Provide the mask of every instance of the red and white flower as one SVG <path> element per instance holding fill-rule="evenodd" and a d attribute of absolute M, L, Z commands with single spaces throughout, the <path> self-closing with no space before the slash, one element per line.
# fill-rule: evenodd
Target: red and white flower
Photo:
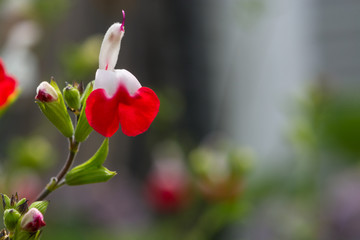
<path fill-rule="evenodd" d="M 0 111 L 5 108 L 11 103 L 13 98 L 16 96 L 17 92 L 17 82 L 15 78 L 11 76 L 10 76 L 6 73 L 5 68 L 1 59 L 0 60 Z"/>
<path fill-rule="evenodd" d="M 118 129 L 120 124 L 124 134 L 128 136 L 135 136 L 144 132 L 147 130 L 159 111 L 160 102 L 154 91 L 146 87 L 142 87 L 136 77 L 128 71 L 124 69 L 114 69 L 117 62 L 118 55 L 120 48 L 121 41 L 124 35 L 124 21 L 121 23 L 115 23 L 109 28 L 104 37 L 101 47 L 99 57 L 99 68 L 96 73 L 94 87 L 94 89 L 87 99 L 85 111 L 90 126 L 105 137 L 111 137 Z M 125 18 L 125 14 L 123 10 L 123 20 Z"/>

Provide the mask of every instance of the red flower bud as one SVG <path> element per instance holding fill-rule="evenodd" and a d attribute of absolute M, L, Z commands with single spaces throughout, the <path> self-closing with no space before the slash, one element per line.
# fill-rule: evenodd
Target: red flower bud
<path fill-rule="evenodd" d="M 31 208 L 23 217 L 21 221 L 21 228 L 26 231 L 33 232 L 37 231 L 38 230 L 42 227 L 46 225 L 43 219 L 43 215 L 42 214 L 39 210 L 35 208 Z"/>
<path fill-rule="evenodd" d="M 52 86 L 47 82 L 45 81 L 41 83 L 40 84 L 37 88 L 37 94 L 35 98 L 37 100 L 38 100 L 42 102 L 52 102 L 57 100 L 58 99 L 58 95 L 56 91 L 53 86 Z"/>

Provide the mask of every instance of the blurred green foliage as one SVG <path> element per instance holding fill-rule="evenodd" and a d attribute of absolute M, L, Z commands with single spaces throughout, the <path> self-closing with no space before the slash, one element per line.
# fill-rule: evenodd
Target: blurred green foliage
<path fill-rule="evenodd" d="M 67 0 L 50 0 L 52 1 L 44 0 L 32 0 L 30 11 L 30 16 L 36 20 L 43 25 L 49 25 L 57 21 L 66 13 L 70 6 L 71 1 Z"/>
<path fill-rule="evenodd" d="M 8 151 L 8 156 L 12 166 L 18 170 L 21 168 L 29 168 L 35 171 L 42 171 L 46 170 L 54 164 L 56 160 L 56 155 L 52 146 L 47 140 L 42 137 L 33 135 L 27 138 L 16 138 L 12 140 L 9 146 Z"/>
<path fill-rule="evenodd" d="M 84 42 L 80 44 L 76 44 L 69 46 L 64 50 L 62 55 L 61 60 L 64 66 L 64 73 L 68 81 L 83 81 L 87 83 L 91 81 L 95 78 L 95 72 L 98 67 L 98 60 L 100 48 L 103 36 L 98 36 L 96 35 L 89 38 Z"/>

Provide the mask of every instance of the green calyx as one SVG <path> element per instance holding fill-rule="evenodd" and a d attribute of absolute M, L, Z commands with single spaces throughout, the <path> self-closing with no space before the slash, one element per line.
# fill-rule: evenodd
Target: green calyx
<path fill-rule="evenodd" d="M 35 232 L 31 232 L 25 231 L 21 229 L 20 224 L 18 224 L 15 230 L 14 237 L 11 239 L 18 240 L 39 240 L 42 232 L 43 231 L 39 230 Z"/>
<path fill-rule="evenodd" d="M 112 178 L 112 177 L 116 175 L 116 172 L 111 171 L 106 168 L 102 165 L 107 157 L 109 140 L 106 138 L 103 143 L 93 157 L 86 162 L 82 164 L 75 167 L 68 172 L 65 178 L 66 185 L 78 185 L 89 184 L 94 183 L 105 182 Z"/>
<path fill-rule="evenodd" d="M 40 109 L 44 114 L 57 128 L 65 137 L 71 137 L 73 134 L 74 130 L 72 122 L 65 105 L 63 97 L 59 88 L 54 80 L 51 80 L 50 85 L 54 88 L 57 93 L 58 97 L 59 98 L 54 101 L 46 102 L 37 100 L 36 102 L 38 105 Z"/>
<path fill-rule="evenodd" d="M 89 135 L 92 131 L 93 130 L 91 126 L 90 126 L 86 117 L 85 111 L 86 105 L 86 101 L 93 89 L 93 82 L 90 82 L 87 86 L 80 100 L 81 102 L 82 107 L 77 125 L 75 131 L 75 141 L 78 142 L 82 142 L 86 140 Z"/>

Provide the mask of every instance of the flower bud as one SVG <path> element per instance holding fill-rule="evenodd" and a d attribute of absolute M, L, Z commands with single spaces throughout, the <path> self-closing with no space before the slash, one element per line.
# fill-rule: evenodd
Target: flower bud
<path fill-rule="evenodd" d="M 4 216 L 3 218 L 5 227 L 10 231 L 14 231 L 16 227 L 16 225 L 19 220 L 21 216 L 21 214 L 17 211 L 14 209 L 8 209 L 4 211 Z"/>
<path fill-rule="evenodd" d="M 80 101 L 80 91 L 71 85 L 67 85 L 63 90 L 64 99 L 67 105 L 72 109 L 76 110 L 80 109 L 81 106 Z"/>
<path fill-rule="evenodd" d="M 26 231 L 33 232 L 37 231 L 38 230 L 42 227 L 46 225 L 43 219 L 43 215 L 42 214 L 39 210 L 35 208 L 31 208 L 23 217 L 20 224 L 22 229 Z"/>
<path fill-rule="evenodd" d="M 57 128 L 63 135 L 67 137 L 71 137 L 74 131 L 71 119 L 69 115 L 66 107 L 60 90 L 57 85 L 55 81 L 51 80 L 50 84 L 45 82 L 41 83 L 37 89 L 37 95 L 35 98 L 38 105 L 40 109 L 44 114 Z"/>
<path fill-rule="evenodd" d="M 54 87 L 49 84 L 48 82 L 44 81 L 37 87 L 37 94 L 35 98 L 35 99 L 40 101 L 43 102 L 52 102 L 57 100 L 58 99 L 58 95 Z"/>

